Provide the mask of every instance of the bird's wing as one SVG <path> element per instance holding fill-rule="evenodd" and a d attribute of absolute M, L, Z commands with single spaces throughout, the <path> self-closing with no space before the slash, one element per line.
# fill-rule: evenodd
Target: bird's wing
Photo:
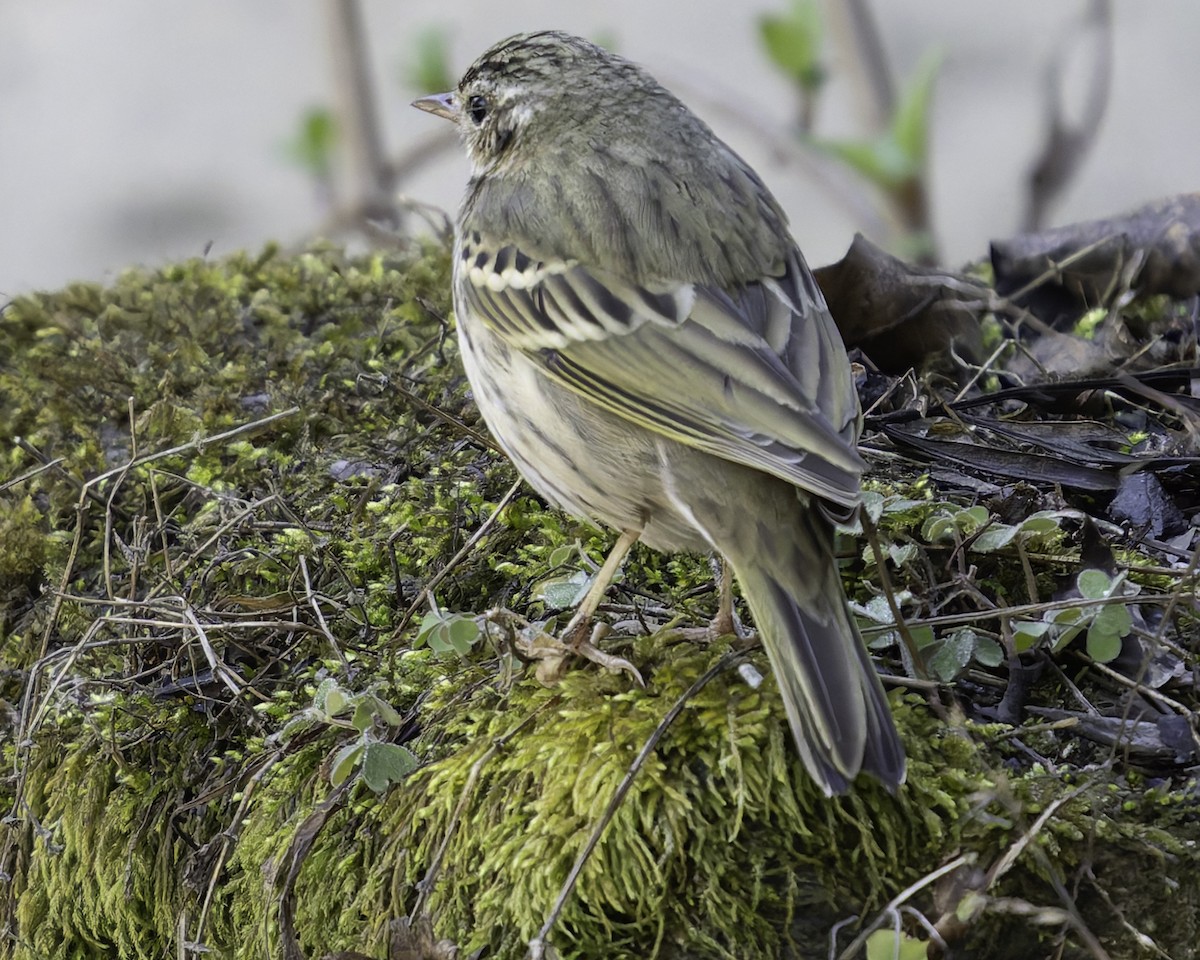
<path fill-rule="evenodd" d="M 497 249 L 462 241 L 455 261 L 458 296 L 496 333 L 538 363 L 549 376 L 611 412 L 669 438 L 771 473 L 844 507 L 857 505 L 863 464 L 854 447 L 858 407 L 840 337 L 806 266 L 794 249 L 780 276 L 727 291 L 711 285 L 688 283 L 650 289 L 571 261 L 539 260 L 510 245 Z"/>

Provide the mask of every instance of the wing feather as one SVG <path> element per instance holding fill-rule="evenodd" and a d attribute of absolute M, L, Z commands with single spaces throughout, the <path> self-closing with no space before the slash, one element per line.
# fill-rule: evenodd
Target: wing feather
<path fill-rule="evenodd" d="M 488 256 L 465 247 L 455 261 L 458 294 L 491 329 L 540 365 L 549 376 L 613 413 L 667 437 L 781 477 L 832 502 L 851 508 L 857 503 L 863 463 L 855 450 L 858 407 L 840 338 L 807 269 L 794 251 L 781 275 L 729 291 L 710 285 L 684 283 L 657 287 L 634 284 L 573 261 L 541 261 L 509 245 Z"/>

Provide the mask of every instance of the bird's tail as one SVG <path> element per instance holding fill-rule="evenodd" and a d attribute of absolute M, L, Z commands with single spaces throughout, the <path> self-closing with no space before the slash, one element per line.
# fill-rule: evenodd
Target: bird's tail
<path fill-rule="evenodd" d="M 737 532 L 727 532 L 731 542 L 719 545 L 733 568 L 771 662 L 795 740 L 807 769 L 828 794 L 843 793 L 859 772 L 868 772 L 892 790 L 905 781 L 905 754 L 881 684 L 846 603 L 834 556 L 832 525 L 813 507 L 793 511 L 788 523 L 772 528 L 763 523 L 751 523 Z"/>

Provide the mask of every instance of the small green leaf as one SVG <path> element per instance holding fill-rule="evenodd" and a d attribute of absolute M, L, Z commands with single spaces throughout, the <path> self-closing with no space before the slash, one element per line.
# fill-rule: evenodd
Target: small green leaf
<path fill-rule="evenodd" d="M 927 665 L 937 678 L 944 682 L 951 682 L 963 671 L 970 662 L 977 642 L 977 637 L 973 630 L 965 628 L 954 631 L 942 640 L 933 654 L 927 660 Z"/>
<path fill-rule="evenodd" d="M 885 501 L 882 512 L 891 515 L 899 513 L 903 513 L 920 508 L 924 508 L 929 506 L 929 501 L 917 499 L 895 497 L 889 498 Z"/>
<path fill-rule="evenodd" d="M 1051 634 L 1054 638 L 1051 647 L 1053 652 L 1060 652 L 1083 631 L 1085 622 L 1072 622 L 1067 620 L 1065 626 L 1060 626 L 1056 628 L 1057 635 Z M 1073 608 L 1076 613 L 1082 615 L 1082 611 L 1077 608 Z"/>
<path fill-rule="evenodd" d="M 863 491 L 862 496 L 862 508 L 873 523 L 877 524 L 882 516 L 885 509 L 886 510 L 884 497 L 876 491 Z"/>
<path fill-rule="evenodd" d="M 869 935 L 866 942 L 866 960 L 925 960 L 928 952 L 928 943 L 892 929 L 878 929 Z"/>
<path fill-rule="evenodd" d="M 385 724 L 395 727 L 401 726 L 405 718 L 389 703 L 376 696 L 372 695 L 364 699 L 369 700 L 374 712 Z"/>
<path fill-rule="evenodd" d="M 1077 578 L 1077 586 L 1082 596 L 1087 599 L 1102 599 L 1110 596 L 1114 585 L 1111 577 L 1102 570 L 1094 569 L 1088 569 L 1081 572 Z"/>
<path fill-rule="evenodd" d="M 449 632 L 447 625 L 443 623 L 438 625 L 434 630 L 430 631 L 428 639 L 429 646 L 432 652 L 438 656 L 445 656 L 454 652 L 454 648 L 450 641 Z"/>
<path fill-rule="evenodd" d="M 1115 660 L 1122 650 L 1122 640 L 1121 636 L 1104 631 L 1090 629 L 1087 634 L 1086 645 L 1088 655 L 1098 662 L 1107 663 Z"/>
<path fill-rule="evenodd" d="M 930 108 L 934 84 L 941 61 L 940 53 L 932 52 L 923 58 L 904 90 L 886 131 L 875 139 L 867 141 L 827 141 L 821 145 L 873 183 L 887 191 L 897 191 L 906 184 L 923 176 L 927 151 Z"/>
<path fill-rule="evenodd" d="M 461 655 L 468 652 L 481 635 L 474 617 L 456 613 L 445 613 L 431 612 L 423 618 L 417 638 L 414 642 L 414 649 L 427 644 L 432 652 L 439 656 L 445 656 L 450 654 Z"/>
<path fill-rule="evenodd" d="M 887 188 L 894 188 L 914 175 L 911 165 L 889 137 L 872 141 L 849 141 L 827 142 L 821 145 L 874 184 Z"/>
<path fill-rule="evenodd" d="M 990 553 L 1005 547 L 1014 540 L 1019 528 L 999 523 L 995 523 L 982 531 L 971 544 L 971 549 L 976 552 L 983 553 Z"/>
<path fill-rule="evenodd" d="M 867 642 L 868 648 L 873 651 L 883 651 L 897 644 L 900 640 L 899 635 L 894 631 L 887 631 L 871 637 Z"/>
<path fill-rule="evenodd" d="M 1061 530 L 1060 515 L 1057 511 L 1041 511 L 1030 516 L 1020 523 L 1019 528 L 1021 533 L 1033 537 L 1043 536 Z"/>
<path fill-rule="evenodd" d="M 1131 631 L 1133 624 L 1133 618 L 1126 604 L 1111 603 L 1103 606 L 1096 613 L 1093 619 L 1091 628 L 1112 634 L 1118 637 L 1123 637 Z"/>
<path fill-rule="evenodd" d="M 328 709 L 327 704 L 329 696 L 340 689 L 339 685 L 335 679 L 327 677 L 319 683 L 313 698 L 313 707 L 318 711 L 326 715 L 332 715 Z"/>
<path fill-rule="evenodd" d="M 954 538 L 958 528 L 953 518 L 942 514 L 927 519 L 922 527 L 921 535 L 926 541 L 933 543 Z"/>
<path fill-rule="evenodd" d="M 336 717 L 345 711 L 351 702 L 351 696 L 344 690 L 339 687 L 329 691 L 325 699 L 324 706 L 324 710 L 327 716 Z"/>
<path fill-rule="evenodd" d="M 1004 661 L 1004 651 L 1002 646 L 990 637 L 978 637 L 974 652 L 974 659 L 983 666 L 991 668 L 997 667 Z"/>
<path fill-rule="evenodd" d="M 404 70 L 404 78 L 409 87 L 422 94 L 449 92 L 455 88 L 456 82 L 448 65 L 448 38 L 445 30 L 438 27 L 427 27 L 417 33 L 414 45 L 414 59 Z"/>
<path fill-rule="evenodd" d="M 386 743 L 371 742 L 365 745 L 363 753 L 362 772 L 362 779 L 373 792 L 382 793 L 393 783 L 398 782 L 418 766 L 418 760 L 412 752 L 403 746 Z"/>
<path fill-rule="evenodd" d="M 330 772 L 330 781 L 332 785 L 337 786 L 344 782 L 353 771 L 359 760 L 364 748 L 363 740 L 356 740 L 338 751 L 331 765 Z"/>
<path fill-rule="evenodd" d="M 369 697 L 360 697 L 357 701 L 351 723 L 360 734 L 366 732 L 373 724 L 375 713 Z"/>
<path fill-rule="evenodd" d="M 918 626 L 910 628 L 909 632 L 918 649 L 922 649 L 931 645 L 935 639 L 933 629 L 928 626 Z"/>
<path fill-rule="evenodd" d="M 791 10 L 786 14 L 768 14 L 759 18 L 760 36 L 770 60 L 803 90 L 815 91 L 824 80 L 825 73 L 819 60 L 822 36 L 822 27 L 818 5 L 814 0 L 793 0 Z"/>
<path fill-rule="evenodd" d="M 1084 611 L 1081 606 L 1073 606 L 1065 608 L 1047 611 L 1045 616 L 1050 622 L 1056 624 L 1068 624 L 1072 625 L 1077 624 L 1086 619 Z"/>
<path fill-rule="evenodd" d="M 586 571 L 579 570 L 567 578 L 548 581 L 539 584 L 535 590 L 535 595 L 551 608 L 570 608 L 580 602 L 591 586 L 592 578 Z"/>
<path fill-rule="evenodd" d="M 936 650 L 925 662 L 928 669 L 939 682 L 948 683 L 954 680 L 959 674 L 965 665 L 959 662 L 958 651 L 952 644 L 941 644 Z"/>
<path fill-rule="evenodd" d="M 894 619 L 887 598 L 882 596 L 875 596 L 868 600 L 862 608 L 865 615 L 876 623 L 883 624 L 893 623 Z"/>
<path fill-rule="evenodd" d="M 277 738 L 285 744 L 293 737 L 315 726 L 318 721 L 311 711 L 304 711 L 291 717 L 278 732 Z"/>
<path fill-rule="evenodd" d="M 918 649 L 926 649 L 936 645 L 941 645 L 930 627 L 920 627 L 909 630 Z"/>
<path fill-rule="evenodd" d="M 443 621 L 443 614 L 432 610 L 423 617 L 416 637 L 413 642 L 413 649 L 418 649 L 423 646 L 429 644 L 433 633 L 439 628 Z"/>
<path fill-rule="evenodd" d="M 1019 653 L 1033 648 L 1052 626 L 1049 622 L 1041 621 L 1034 621 L 1018 620 L 1011 623 L 1015 651 Z"/>
<path fill-rule="evenodd" d="M 575 556 L 577 549 L 576 544 L 563 544 L 551 551 L 548 560 L 549 565 L 553 568 L 566 565 Z"/>
<path fill-rule="evenodd" d="M 302 116 L 296 132 L 284 146 L 287 156 L 297 165 L 311 175 L 323 179 L 328 178 L 331 174 L 338 137 L 337 125 L 332 111 L 324 107 L 315 107 L 307 110 Z"/>
<path fill-rule="evenodd" d="M 990 514 L 987 508 L 981 505 L 977 505 L 961 511 L 957 518 L 958 525 L 964 532 L 972 533 L 985 525 L 990 520 Z"/>
<path fill-rule="evenodd" d="M 924 55 L 902 94 L 896 113 L 892 121 L 890 134 L 900 151 L 908 158 L 914 169 L 919 171 L 924 165 L 928 142 L 929 116 L 934 84 L 941 65 L 942 56 L 939 51 L 930 51 Z"/>
<path fill-rule="evenodd" d="M 1108 604 L 1097 610 L 1088 629 L 1086 645 L 1089 655 L 1101 662 L 1110 662 L 1119 655 L 1122 645 L 1122 640 L 1132 629 L 1133 622 L 1132 615 L 1125 604 Z"/>
<path fill-rule="evenodd" d="M 468 654 L 481 635 L 478 625 L 473 618 L 459 617 L 447 624 L 447 636 L 450 646 L 461 656 Z"/>

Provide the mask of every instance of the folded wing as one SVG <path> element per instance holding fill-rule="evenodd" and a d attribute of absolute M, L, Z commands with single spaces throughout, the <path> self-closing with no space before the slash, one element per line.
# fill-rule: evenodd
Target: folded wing
<path fill-rule="evenodd" d="M 491 253 L 477 235 L 464 239 L 456 259 L 458 291 L 493 330 L 540 365 L 548 375 L 611 412 L 669 438 L 780 477 L 845 508 L 857 505 L 863 464 L 856 451 L 857 402 L 840 338 L 807 268 L 794 249 L 780 275 L 726 290 L 710 285 L 686 283 L 649 288 L 567 260 L 541 260 L 510 245 Z"/>

